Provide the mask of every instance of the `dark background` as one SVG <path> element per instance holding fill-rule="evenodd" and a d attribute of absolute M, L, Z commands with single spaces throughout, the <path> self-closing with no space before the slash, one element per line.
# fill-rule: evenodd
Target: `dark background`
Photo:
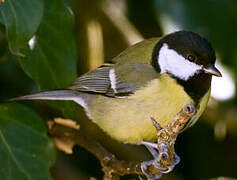
<path fill-rule="evenodd" d="M 75 15 L 75 23 L 73 36 L 76 41 L 76 45 L 77 71 L 79 75 L 97 67 L 104 62 L 108 61 L 129 46 L 145 38 L 160 36 L 167 33 L 181 29 L 190 30 L 199 33 L 208 39 L 216 50 L 218 60 L 224 68 L 222 72 L 223 76 L 229 78 L 229 83 L 235 88 L 237 75 L 237 1 L 231 0 L 201 0 L 197 1 L 193 0 L 150 0 L 146 1 L 130 0 L 123 1 L 117 0 L 89 0 L 67 1 L 63 1 L 72 9 Z M 194 180 L 207 179 L 222 176 L 237 178 L 237 97 L 232 89 L 227 86 L 223 81 L 214 82 L 220 84 L 212 87 L 219 90 L 219 96 L 211 99 L 207 108 L 204 114 L 195 126 L 182 133 L 178 138 L 176 142 L 176 152 L 181 157 L 181 161 L 171 173 L 163 176 L 164 179 L 177 180 Z M 0 100 L 3 102 L 10 98 L 37 91 L 39 89 L 50 89 L 54 87 L 40 85 L 31 79 L 31 75 L 21 68 L 19 56 L 13 53 L 9 50 L 7 37 L 5 31 L 7 30 L 1 24 L 0 41 Z M 101 178 L 103 174 L 100 170 L 99 162 L 89 153 L 79 147 L 74 147 L 74 155 L 66 155 L 62 152 L 58 152 L 56 164 L 51 170 L 53 177 L 60 180 L 87 179 L 91 177 Z M 109 147 L 118 157 L 126 159 L 146 159 L 148 156 L 142 147 L 120 145 L 103 136 L 101 132 L 81 114 L 81 109 L 76 118 L 84 129 L 85 133 L 93 134 L 101 141 Z M 56 110 L 44 102 L 24 102 L 23 104 L 32 108 L 45 119 L 61 116 L 61 111 Z M 56 22 L 61 20 L 56 18 L 51 21 Z M 48 33 L 44 30 L 43 36 Z M 55 48 L 57 49 L 58 44 L 54 44 Z M 129 179 L 129 177 L 125 177 L 121 179 Z M 66 37 L 65 44 L 68 43 Z M 38 68 L 41 68 L 40 63 Z M 75 77 L 70 80 L 73 81 Z"/>

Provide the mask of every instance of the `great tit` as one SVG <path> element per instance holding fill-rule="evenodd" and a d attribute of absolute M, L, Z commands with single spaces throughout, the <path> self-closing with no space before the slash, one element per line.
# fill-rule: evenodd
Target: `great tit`
<path fill-rule="evenodd" d="M 212 76 L 221 76 L 221 74 L 214 65 L 216 60 L 215 52 L 211 45 L 206 39 L 195 33 L 188 31 L 179 31 L 167 35 L 161 38 L 151 38 L 138 43 L 128 48 L 114 58 L 108 63 L 77 78 L 75 82 L 71 86 L 64 90 L 45 91 L 12 99 L 15 100 L 25 100 L 29 99 L 48 100 L 72 100 L 82 106 L 89 118 L 111 137 L 123 143 L 140 144 L 145 141 L 155 141 L 157 132 L 151 120 L 151 117 L 157 121 L 162 127 L 166 126 L 185 105 L 189 103 L 194 104 L 197 110 L 195 115 L 189 121 L 185 127 L 191 127 L 198 119 L 203 112 L 207 104 L 210 94 L 210 88 Z"/>

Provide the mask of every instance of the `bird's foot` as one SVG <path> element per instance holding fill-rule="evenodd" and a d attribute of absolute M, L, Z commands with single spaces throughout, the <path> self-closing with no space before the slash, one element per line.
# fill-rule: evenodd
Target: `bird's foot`
<path fill-rule="evenodd" d="M 161 155 L 155 159 L 153 164 L 155 168 L 156 168 L 161 172 L 164 174 L 166 174 L 172 171 L 176 165 L 180 162 L 180 158 L 175 152 L 174 156 L 174 160 L 173 158 L 172 163 L 169 163 L 169 165 L 163 165 L 168 162 L 165 162 L 169 160 L 168 159 L 169 157 L 165 155 L 166 156 L 162 155 Z"/>
<path fill-rule="evenodd" d="M 156 180 L 161 178 L 163 174 L 166 174 L 170 172 L 174 169 L 175 165 L 177 165 L 180 161 L 180 160 L 179 156 L 175 153 L 175 157 L 174 161 L 171 165 L 164 167 L 163 168 L 161 164 L 160 163 L 160 157 L 162 156 L 157 156 L 157 158 L 153 160 L 147 161 L 142 162 L 141 165 L 141 169 L 144 175 L 146 176 L 147 180 Z M 149 170 L 150 166 L 152 166 L 158 170 L 159 171 L 155 174 L 151 174 Z M 138 178 L 142 179 L 141 177 Z"/>
<path fill-rule="evenodd" d="M 157 175 L 150 174 L 148 170 L 150 166 L 154 166 L 154 160 L 150 160 L 152 161 L 145 161 L 141 163 L 141 169 L 144 175 L 146 176 L 147 180 L 156 180 L 161 178 L 162 174 L 163 173 L 155 174 Z M 141 178 L 140 176 L 139 178 Z"/>
<path fill-rule="evenodd" d="M 164 143 L 159 144 L 148 142 L 143 141 L 142 144 L 146 146 L 146 147 L 150 152 L 154 158 L 153 160 L 143 162 L 141 165 L 141 169 L 144 174 L 147 178 L 149 180 L 153 180 L 158 179 L 164 174 L 171 172 L 174 168 L 180 161 L 180 159 L 178 155 L 173 151 L 173 146 L 169 146 L 168 144 Z M 158 172 L 156 175 L 149 173 L 149 167 L 152 166 L 159 171 Z"/>

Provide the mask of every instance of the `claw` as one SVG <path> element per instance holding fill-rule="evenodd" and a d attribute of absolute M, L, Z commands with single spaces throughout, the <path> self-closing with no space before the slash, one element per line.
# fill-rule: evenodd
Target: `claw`
<path fill-rule="evenodd" d="M 141 144 L 146 145 L 153 148 L 157 149 L 157 143 L 153 143 L 145 141 L 142 141 Z"/>
<path fill-rule="evenodd" d="M 174 161 L 171 165 L 164 168 L 165 167 L 161 167 L 159 162 L 160 160 L 160 156 L 155 159 L 153 164 L 155 168 L 159 169 L 162 173 L 166 174 L 172 171 L 176 165 L 180 162 L 180 158 L 175 152 L 175 159 Z"/>
<path fill-rule="evenodd" d="M 179 156 L 175 153 L 175 160 L 174 165 L 177 165 L 180 161 L 181 160 Z"/>
<path fill-rule="evenodd" d="M 142 140 L 141 144 L 145 145 L 146 149 L 147 148 L 154 158 L 158 157 L 159 153 L 157 149 L 157 145 L 158 144 L 149 142 L 143 141 Z"/>
<path fill-rule="evenodd" d="M 143 173 L 146 177 L 148 180 L 156 180 L 161 178 L 162 174 L 163 173 L 161 173 L 157 175 L 151 175 L 146 172 L 148 167 L 148 166 L 153 165 L 154 165 L 154 160 L 150 160 L 152 161 L 145 161 L 141 163 L 141 169 Z"/>
<path fill-rule="evenodd" d="M 145 161 L 141 163 L 141 169 L 143 173 L 146 177 L 147 177 L 151 176 L 146 172 L 148 167 L 149 166 L 153 164 L 153 160 L 149 161 Z"/>
<path fill-rule="evenodd" d="M 166 174 L 172 171 L 175 166 L 174 164 L 171 165 L 164 168 L 160 166 L 160 164 L 156 161 L 155 160 L 153 164 L 155 168 L 159 169 L 162 173 Z"/>
<path fill-rule="evenodd" d="M 153 163 L 154 167 L 158 169 L 163 173 L 165 173 L 170 169 L 167 167 L 165 168 L 161 167 L 157 160 L 156 159 Z"/>

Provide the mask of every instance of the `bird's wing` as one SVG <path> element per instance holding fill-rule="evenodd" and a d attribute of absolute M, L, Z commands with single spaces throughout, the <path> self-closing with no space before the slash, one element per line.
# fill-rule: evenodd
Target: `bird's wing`
<path fill-rule="evenodd" d="M 107 64 L 100 67 L 81 76 L 77 78 L 73 85 L 68 88 L 69 89 L 86 92 L 90 92 L 97 93 L 105 94 L 108 90 L 110 87 L 109 70 L 114 66 L 111 64 Z"/>
<path fill-rule="evenodd" d="M 149 81 L 157 77 L 157 74 L 153 68 L 149 65 L 144 64 L 139 62 L 126 62 L 128 63 L 114 64 L 105 64 L 100 67 L 81 76 L 76 80 L 72 86 L 68 87 L 68 89 L 84 92 L 95 93 L 113 97 L 123 96 L 127 96 L 134 93 L 135 89 L 139 88 Z"/>

